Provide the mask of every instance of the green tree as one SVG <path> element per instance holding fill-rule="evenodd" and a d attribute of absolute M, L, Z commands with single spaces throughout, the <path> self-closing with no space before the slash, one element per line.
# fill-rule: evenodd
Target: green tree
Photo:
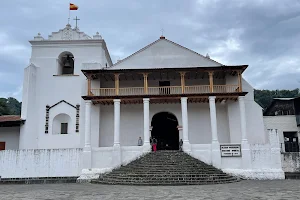
<path fill-rule="evenodd" d="M 267 108 L 271 103 L 274 97 L 275 98 L 292 98 L 299 97 L 300 95 L 299 88 L 292 90 L 254 90 L 254 95 L 255 101 L 259 104 L 264 108 Z"/>
<path fill-rule="evenodd" d="M 8 107 L 6 101 L 8 100 L 4 98 L 0 98 L 0 116 L 3 115 L 9 115 L 10 113 L 10 111 Z"/>
<path fill-rule="evenodd" d="M 21 101 L 20 103 L 17 99 L 10 97 L 8 98 L 0 98 L 0 116 L 3 115 L 20 115 L 21 113 Z"/>

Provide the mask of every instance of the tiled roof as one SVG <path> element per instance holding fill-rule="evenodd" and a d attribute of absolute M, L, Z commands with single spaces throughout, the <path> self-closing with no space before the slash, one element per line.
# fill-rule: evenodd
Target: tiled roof
<path fill-rule="evenodd" d="M 17 115 L 2 115 L 4 116 L 0 116 L 0 122 L 9 122 L 22 121 L 21 116 Z"/>

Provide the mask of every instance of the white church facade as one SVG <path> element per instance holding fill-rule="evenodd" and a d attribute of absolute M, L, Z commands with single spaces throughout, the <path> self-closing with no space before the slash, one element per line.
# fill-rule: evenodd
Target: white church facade
<path fill-rule="evenodd" d="M 158 150 L 179 150 L 179 140 L 183 140 L 183 151 L 198 159 L 230 173 L 248 178 L 273 179 L 283 179 L 284 174 L 281 168 L 280 152 L 276 130 L 265 130 L 262 109 L 254 100 L 253 88 L 243 77 L 243 72 L 247 69 L 248 65 L 224 65 L 167 39 L 163 36 L 130 56 L 113 64 L 106 43 L 98 33 L 92 37 L 68 25 L 64 29 L 54 32 L 46 39 L 39 34 L 31 41 L 32 53 L 29 66 L 24 70 L 24 78 L 21 119 L 25 121 L 20 127 L 19 151 L 32 150 L 51 151 L 60 149 L 59 155 L 67 160 L 73 158 L 66 166 L 73 167 L 71 171 L 81 178 L 92 178 L 103 172 L 109 171 L 116 167 L 123 165 L 151 151 L 150 137 L 158 139 Z M 4 174 L 8 168 L 0 167 L 0 176 Z M 138 146 L 139 136 L 143 142 L 142 146 Z"/>

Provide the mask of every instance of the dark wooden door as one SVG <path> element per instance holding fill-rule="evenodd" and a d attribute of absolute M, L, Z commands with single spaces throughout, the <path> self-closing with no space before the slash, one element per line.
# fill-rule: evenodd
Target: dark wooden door
<path fill-rule="evenodd" d="M 5 150 L 5 142 L 0 142 L 0 150 Z"/>
<path fill-rule="evenodd" d="M 164 95 L 165 94 L 170 94 L 170 86 L 169 88 L 170 84 L 170 81 L 159 81 L 160 93 L 160 94 Z"/>

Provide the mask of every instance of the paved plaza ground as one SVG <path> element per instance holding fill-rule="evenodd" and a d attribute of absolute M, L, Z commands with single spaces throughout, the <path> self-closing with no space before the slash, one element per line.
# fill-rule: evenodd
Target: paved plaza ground
<path fill-rule="evenodd" d="M 172 200 L 177 200 L 186 199 L 190 200 L 209 199 L 261 199 L 283 200 L 290 199 L 300 199 L 300 180 L 278 180 L 274 181 L 242 181 L 237 183 L 214 185 L 190 186 L 163 186 L 159 187 L 155 186 L 128 186 L 108 185 L 86 184 L 50 184 L 14 185 L 0 185 L 0 200 L 32 200 L 36 199 L 43 200 L 111 200 Z"/>

